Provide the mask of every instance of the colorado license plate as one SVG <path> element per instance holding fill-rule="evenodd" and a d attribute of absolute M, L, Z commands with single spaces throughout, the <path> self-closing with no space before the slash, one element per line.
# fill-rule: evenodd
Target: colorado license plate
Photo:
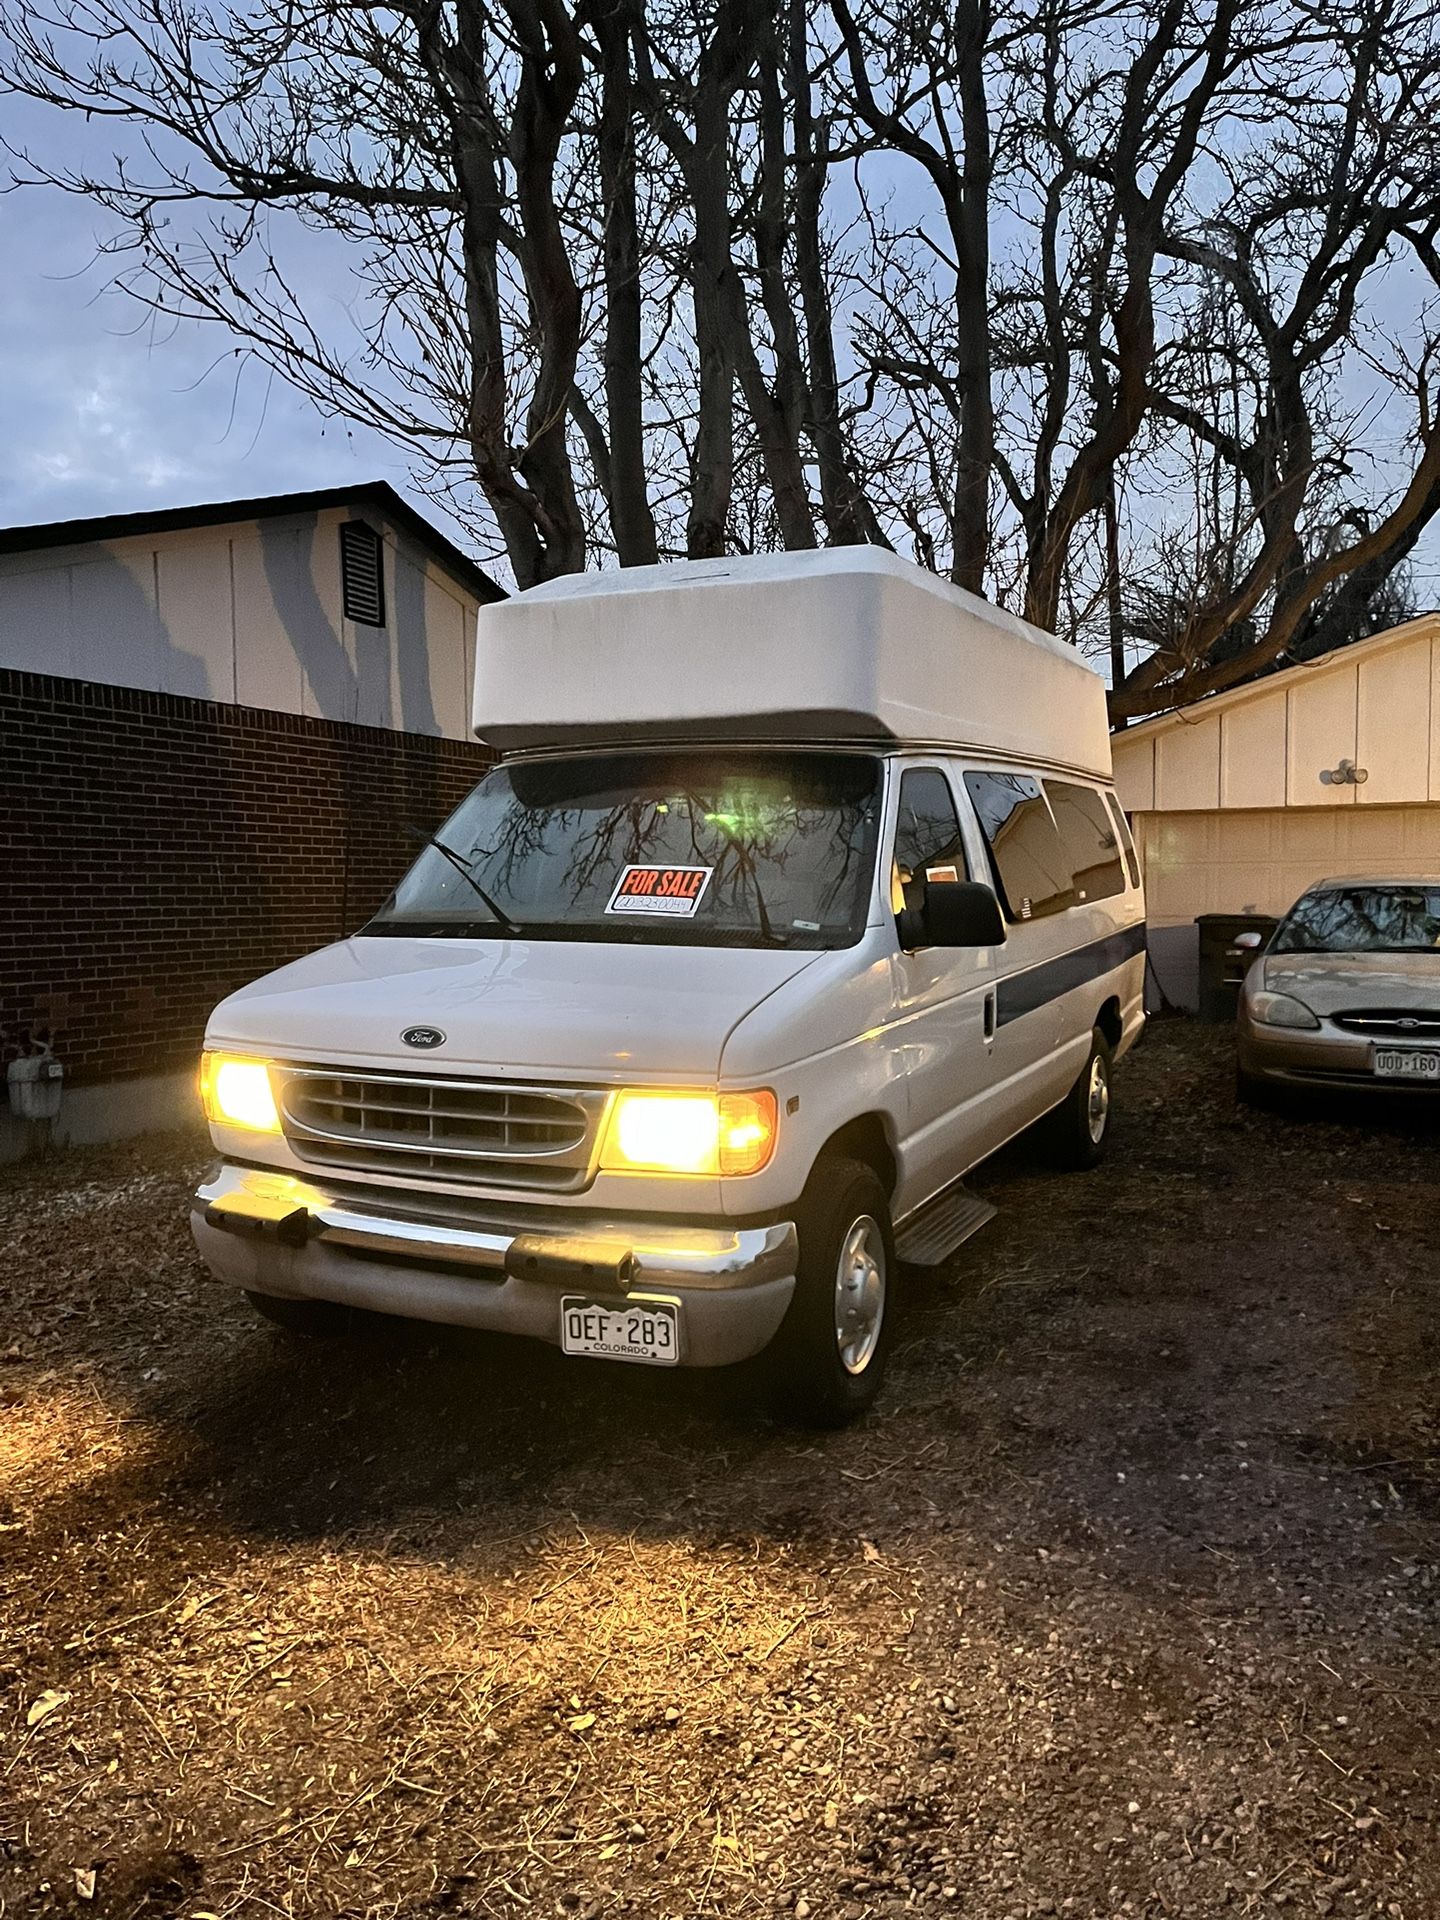
<path fill-rule="evenodd" d="M 678 1365 L 678 1335 L 679 1309 L 676 1304 L 658 1301 L 638 1301 L 620 1306 L 568 1295 L 561 1300 L 561 1347 L 566 1354 L 597 1356 L 651 1365 L 668 1366 Z"/>
<path fill-rule="evenodd" d="M 1375 1076 L 1416 1081 L 1440 1083 L 1440 1051 L 1427 1051 L 1405 1048 L 1382 1048 L 1376 1047 L 1373 1056 L 1373 1069 Z"/>

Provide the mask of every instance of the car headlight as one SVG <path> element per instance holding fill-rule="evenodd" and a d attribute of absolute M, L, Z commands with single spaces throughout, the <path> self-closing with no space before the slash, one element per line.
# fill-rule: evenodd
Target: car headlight
<path fill-rule="evenodd" d="M 200 1082 L 201 1099 L 206 1119 L 212 1124 L 270 1133 L 280 1133 L 281 1124 L 270 1080 L 268 1065 L 264 1061 L 211 1052 L 202 1055 Z"/>
<path fill-rule="evenodd" d="M 601 1170 L 699 1175 L 744 1175 L 760 1171 L 772 1157 L 777 1129 L 777 1102 L 770 1090 L 739 1093 L 690 1092 L 676 1093 L 629 1090 L 621 1092 L 613 1103 L 600 1160 Z"/>
<path fill-rule="evenodd" d="M 1316 1029 L 1321 1024 L 1313 1011 L 1300 1000 L 1288 995 L 1260 990 L 1248 995 L 1248 1008 L 1251 1018 L 1260 1024 L 1291 1029 Z"/>

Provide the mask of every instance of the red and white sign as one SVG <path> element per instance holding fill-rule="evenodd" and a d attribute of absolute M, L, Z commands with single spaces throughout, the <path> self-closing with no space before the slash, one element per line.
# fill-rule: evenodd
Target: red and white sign
<path fill-rule="evenodd" d="M 680 918 L 694 917 L 714 868 L 699 866 L 656 866 L 631 864 L 622 871 L 606 909 L 606 913 L 643 914 Z"/>

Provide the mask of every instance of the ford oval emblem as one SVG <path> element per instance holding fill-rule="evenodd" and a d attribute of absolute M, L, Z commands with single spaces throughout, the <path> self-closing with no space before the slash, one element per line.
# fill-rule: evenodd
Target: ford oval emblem
<path fill-rule="evenodd" d="M 413 1026 L 404 1030 L 400 1037 L 405 1045 L 418 1049 L 429 1050 L 438 1047 L 444 1043 L 447 1036 L 441 1029 L 428 1026 Z"/>

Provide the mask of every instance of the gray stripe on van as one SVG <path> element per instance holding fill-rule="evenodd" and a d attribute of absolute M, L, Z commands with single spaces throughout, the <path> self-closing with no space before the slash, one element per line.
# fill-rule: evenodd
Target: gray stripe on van
<path fill-rule="evenodd" d="M 1012 976 L 1002 977 L 997 986 L 997 1025 L 1002 1026 L 1044 1006 L 1056 998 L 1106 974 L 1146 949 L 1146 925 L 1143 921 L 1130 928 L 1105 937 Z"/>

